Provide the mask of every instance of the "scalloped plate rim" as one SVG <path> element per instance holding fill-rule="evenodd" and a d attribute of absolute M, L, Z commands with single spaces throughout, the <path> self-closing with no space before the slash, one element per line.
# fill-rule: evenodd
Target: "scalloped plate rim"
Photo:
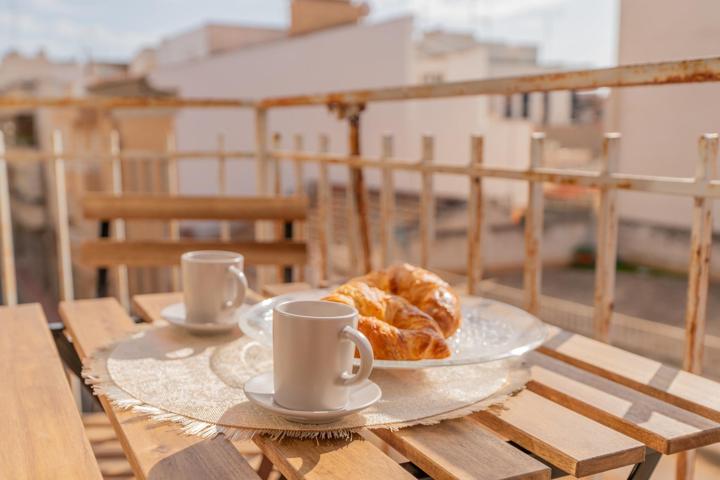
<path fill-rule="evenodd" d="M 498 353 L 488 356 L 479 355 L 460 358 L 449 357 L 444 359 L 409 360 L 375 360 L 373 367 L 380 369 L 415 369 L 488 363 L 510 358 L 517 357 L 537 348 L 544 343 L 549 334 L 549 330 L 544 322 L 535 316 L 515 306 L 499 301 L 477 296 L 465 295 L 460 295 L 461 305 L 464 310 L 471 307 L 471 302 L 486 303 L 508 309 L 508 311 L 520 316 L 531 323 L 524 331 L 534 331 L 530 339 Z M 297 299 L 317 299 L 328 293 L 332 289 L 311 289 L 284 294 L 263 300 L 255 304 L 241 314 L 239 325 L 244 334 L 263 345 L 271 347 L 271 343 L 264 332 L 250 324 L 250 317 L 259 315 L 260 311 L 264 317 L 276 304 Z"/>

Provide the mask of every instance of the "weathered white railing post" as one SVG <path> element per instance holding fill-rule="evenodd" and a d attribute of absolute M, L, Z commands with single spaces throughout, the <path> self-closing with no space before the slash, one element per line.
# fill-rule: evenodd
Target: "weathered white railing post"
<path fill-rule="evenodd" d="M 319 162 L 318 191 L 318 222 L 319 264 L 320 282 L 323 284 L 329 283 L 332 270 L 332 260 L 330 254 L 330 247 L 333 243 L 332 234 L 332 219 L 333 211 L 332 194 L 329 177 L 329 166 L 327 162 Z M 327 135 L 321 134 L 318 139 L 318 152 L 322 155 L 327 154 L 329 150 L 329 139 Z"/>
<path fill-rule="evenodd" d="M 282 168 L 281 159 L 276 156 L 273 156 L 273 192 L 276 197 L 282 196 Z M 285 226 L 283 220 L 278 220 L 274 222 L 274 237 L 277 242 L 285 238 Z M 271 151 L 274 153 L 280 150 L 282 146 L 282 135 L 278 132 L 274 132 L 271 141 Z M 285 273 L 285 267 L 281 265 L 276 268 L 276 283 L 282 283 L 285 281 L 284 277 Z"/>
<path fill-rule="evenodd" d="M 528 187 L 528 200 L 525 218 L 525 243 L 526 255 L 524 269 L 524 286 L 526 310 L 533 314 L 539 314 L 542 270 L 541 246 L 543 227 L 544 208 L 543 195 L 543 182 L 531 180 Z M 535 132 L 531 137 L 530 160 L 530 172 L 544 164 L 544 149 L 545 133 Z"/>
<path fill-rule="evenodd" d="M 384 164 L 394 156 L 393 137 L 385 134 L 382 138 L 381 152 L 382 182 L 382 187 L 380 193 L 380 219 L 381 259 L 382 267 L 388 266 L 392 261 L 394 257 L 394 223 L 395 195 L 393 177 L 393 171 Z"/>
<path fill-rule="evenodd" d="M 609 133 L 605 135 L 601 160 L 600 177 L 604 184 L 600 187 L 597 229 L 595 272 L 594 311 L 594 329 L 595 337 L 599 340 L 608 342 L 613 310 L 617 252 L 618 228 L 617 191 L 606 184 L 611 174 L 618 170 L 619 162 L 619 151 L 620 133 Z"/>
<path fill-rule="evenodd" d="M 302 161 L 296 159 L 293 162 L 295 186 L 295 196 L 304 196 L 304 170 Z M 303 135 L 299 134 L 295 134 L 293 138 L 293 151 L 303 153 L 304 147 Z"/>
<path fill-rule="evenodd" d="M 696 197 L 694 201 L 691 240 L 691 250 L 688 283 L 687 302 L 685 318 L 686 328 L 686 337 L 684 361 L 684 368 L 695 373 L 700 373 L 702 364 L 703 344 L 706 319 L 706 306 L 709 277 L 711 243 L 712 239 L 712 200 L 702 197 Z M 699 159 L 696 176 L 696 183 L 706 184 L 717 175 L 718 134 L 707 134 L 700 137 L 699 148 Z"/>
<path fill-rule="evenodd" d="M 467 273 L 468 281 L 468 293 L 474 295 L 478 293 L 478 289 L 479 283 L 482 278 L 482 230 L 484 221 L 483 214 L 482 176 L 469 176 L 470 184 L 468 215 L 468 269 Z M 483 158 L 484 139 L 480 136 L 473 136 L 471 139 L 471 153 L 470 168 L 482 166 Z"/>
<path fill-rule="evenodd" d="M 264 196 L 269 194 L 269 176 L 268 169 L 269 159 L 267 153 L 268 148 L 267 143 L 268 135 L 267 114 L 267 110 L 262 108 L 255 108 L 255 144 L 256 166 L 257 192 L 258 196 Z"/>
<path fill-rule="evenodd" d="M 63 151 L 63 140 L 61 130 L 55 130 L 52 135 L 52 150 L 53 154 L 50 160 L 50 171 L 53 181 L 53 199 L 55 215 L 56 245 L 57 249 L 60 299 L 65 301 L 74 300 L 74 290 L 72 270 L 69 228 L 69 217 L 68 213 L 65 163 L 62 157 Z"/>
<path fill-rule="evenodd" d="M 272 160 L 273 168 L 273 194 L 276 196 L 281 196 L 282 192 L 282 184 L 281 159 L 274 155 Z M 280 150 L 282 146 L 282 135 L 278 132 L 273 132 L 271 140 L 271 151 L 274 153 Z"/>
<path fill-rule="evenodd" d="M 267 196 L 269 193 L 269 182 L 267 146 L 268 127 L 267 124 L 267 110 L 259 107 L 255 109 L 255 144 L 256 166 L 257 196 Z M 271 223 L 267 221 L 256 221 L 254 226 L 255 230 L 255 240 L 269 240 L 272 236 L 271 232 L 272 228 Z M 257 278 L 258 290 L 261 290 L 263 285 L 267 284 L 267 281 L 270 275 L 270 267 L 264 266 L 258 266 L 256 270 L 257 274 Z"/>
<path fill-rule="evenodd" d="M 4 304 L 12 306 L 17 304 L 17 292 L 15 268 L 13 236 L 9 189 L 9 180 L 7 166 L 7 162 L 5 158 L 5 149 L 4 134 L 0 130 L 0 242 L 2 277 L 2 291 Z"/>
<path fill-rule="evenodd" d="M 123 191 L 123 186 L 120 136 L 118 130 L 113 130 L 110 134 L 110 144 L 111 166 L 110 170 L 111 182 L 111 190 L 114 195 L 122 195 Z M 118 265 L 115 270 L 116 291 L 120 302 L 128 312 L 130 309 L 130 305 L 128 281 L 128 273 L 126 265 Z M 113 222 L 113 235 L 116 240 L 121 241 L 125 239 L 126 235 L 125 223 L 124 219 L 117 218 Z"/>
<path fill-rule="evenodd" d="M 426 135 L 422 137 L 422 143 L 421 164 L 423 168 L 421 175 L 422 182 L 420 202 L 420 263 L 421 267 L 426 268 L 429 266 L 430 254 L 434 241 L 435 233 L 435 203 L 433 189 L 433 173 L 427 168 L 433 163 L 434 149 L 434 140 L 432 136 Z"/>
<path fill-rule="evenodd" d="M 297 159 L 293 161 L 295 185 L 294 190 L 295 196 L 300 197 L 305 196 L 304 175 L 303 163 Z M 293 222 L 293 239 L 300 242 L 306 238 L 305 231 L 305 225 L 300 221 Z M 296 152 L 302 152 L 304 149 L 303 135 L 297 133 L 293 138 L 293 150 Z M 298 265 L 294 267 L 294 272 L 293 281 L 304 281 L 306 265 Z"/>
<path fill-rule="evenodd" d="M 712 199 L 701 197 L 695 197 L 692 218 L 691 243 L 686 310 L 685 315 L 685 347 L 683 361 L 683 368 L 693 373 L 701 373 L 706 321 L 706 310 L 713 228 L 712 211 Z M 699 158 L 697 164 L 695 183 L 705 186 L 717 176 L 718 134 L 704 134 L 699 141 Z M 676 475 L 677 480 L 691 480 L 694 476 L 695 451 L 680 453 L 677 458 Z"/>
<path fill-rule="evenodd" d="M 177 196 L 179 189 L 179 183 L 178 160 L 176 154 L 176 141 L 174 133 L 170 132 L 167 136 L 166 141 L 167 169 L 166 175 L 168 188 L 168 192 L 170 196 Z M 171 220 L 169 223 L 169 238 L 173 241 L 178 241 L 180 238 L 180 228 L 178 220 Z M 176 265 L 172 269 L 172 287 L 174 291 L 179 291 L 181 287 L 180 270 Z"/>
<path fill-rule="evenodd" d="M 218 150 L 218 192 L 220 196 L 225 196 L 227 192 L 226 182 L 227 170 L 227 162 L 225 144 L 225 138 L 224 134 L 220 133 L 217 138 Z M 230 225 L 228 221 L 220 221 L 220 239 L 226 242 L 230 240 Z"/>

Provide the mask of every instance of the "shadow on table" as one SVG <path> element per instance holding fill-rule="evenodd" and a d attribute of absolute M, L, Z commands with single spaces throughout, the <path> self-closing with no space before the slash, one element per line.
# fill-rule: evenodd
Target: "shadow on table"
<path fill-rule="evenodd" d="M 311 473 L 321 461 L 321 458 L 326 455 L 331 455 L 348 447 L 351 441 L 360 438 L 359 435 L 354 435 L 353 439 L 336 439 L 328 440 L 302 439 L 287 438 L 275 441 L 279 444 L 275 447 L 281 451 L 280 455 L 287 459 L 287 463 L 290 463 L 289 469 L 298 474 L 292 474 L 293 477 L 302 478 Z M 273 441 L 266 437 L 256 439 L 256 443 L 260 444 Z M 276 465 L 276 468 L 283 472 L 283 465 Z M 262 446 L 260 450 L 265 450 Z"/>
<path fill-rule="evenodd" d="M 210 335 L 200 336 L 192 335 L 173 326 L 145 329 L 135 334 L 112 352 L 112 358 L 120 360 L 137 360 L 151 358 L 163 361 L 170 361 L 182 359 L 202 354 L 206 349 L 229 343 L 241 336 L 241 332 L 234 332 L 223 335 Z"/>
<path fill-rule="evenodd" d="M 163 458 L 150 469 L 147 476 L 148 480 L 218 478 L 257 478 L 254 471 L 229 440 L 221 435 L 213 439 L 201 440 L 186 448 Z"/>

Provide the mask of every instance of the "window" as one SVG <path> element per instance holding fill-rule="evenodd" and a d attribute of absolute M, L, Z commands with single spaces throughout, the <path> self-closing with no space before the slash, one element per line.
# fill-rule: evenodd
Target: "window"
<path fill-rule="evenodd" d="M 504 101 L 504 117 L 507 118 L 512 118 L 512 96 L 505 96 Z"/>
<path fill-rule="evenodd" d="M 543 125 L 549 124 L 550 116 L 550 92 L 543 92 L 543 116 L 542 121 Z"/>
<path fill-rule="evenodd" d="M 37 146 L 37 140 L 35 126 L 35 119 L 33 114 L 21 114 L 15 117 L 16 132 L 15 137 L 15 145 L 20 146 L 28 146 L 33 147 Z"/>
<path fill-rule="evenodd" d="M 7 117 L 0 119 L 0 128 L 5 137 L 5 141 L 8 146 L 38 147 L 38 141 L 36 132 L 34 115 L 25 113 Z"/>
<path fill-rule="evenodd" d="M 580 99 L 576 91 L 571 91 L 571 108 L 570 117 L 572 123 L 578 123 L 580 119 Z"/>
<path fill-rule="evenodd" d="M 521 109 L 522 117 L 525 118 L 529 118 L 530 110 L 530 104 L 529 106 L 530 100 L 530 94 L 526 92 L 522 94 L 522 104 Z"/>
<path fill-rule="evenodd" d="M 427 84 L 434 84 L 443 83 L 444 79 L 444 75 L 439 72 L 425 72 L 422 77 L 422 83 Z"/>

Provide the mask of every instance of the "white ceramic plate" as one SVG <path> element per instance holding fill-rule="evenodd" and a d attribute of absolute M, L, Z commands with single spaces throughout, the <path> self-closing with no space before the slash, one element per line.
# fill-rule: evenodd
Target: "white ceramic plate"
<path fill-rule="evenodd" d="M 301 423 L 308 423 L 315 424 L 330 423 L 348 415 L 364 410 L 380 400 L 382 393 L 378 385 L 370 381 L 366 381 L 350 388 L 348 403 L 343 409 L 338 410 L 304 411 L 287 409 L 274 402 L 273 372 L 259 374 L 247 381 L 244 386 L 245 395 L 251 402 L 273 413 L 289 420 Z"/>
<path fill-rule="evenodd" d="M 461 304 L 463 319 L 461 327 L 448 341 L 452 352 L 449 358 L 412 361 L 374 360 L 374 368 L 391 369 L 409 369 L 485 363 L 521 355 L 540 346 L 547 338 L 547 329 L 544 323 L 534 316 L 517 307 L 493 300 L 472 296 L 461 296 Z M 240 327 L 243 333 L 265 346 L 272 347 L 272 312 L 275 305 L 289 300 L 317 300 L 328 294 L 329 289 L 318 289 L 290 293 L 271 298 L 254 305 L 240 315 Z"/>

